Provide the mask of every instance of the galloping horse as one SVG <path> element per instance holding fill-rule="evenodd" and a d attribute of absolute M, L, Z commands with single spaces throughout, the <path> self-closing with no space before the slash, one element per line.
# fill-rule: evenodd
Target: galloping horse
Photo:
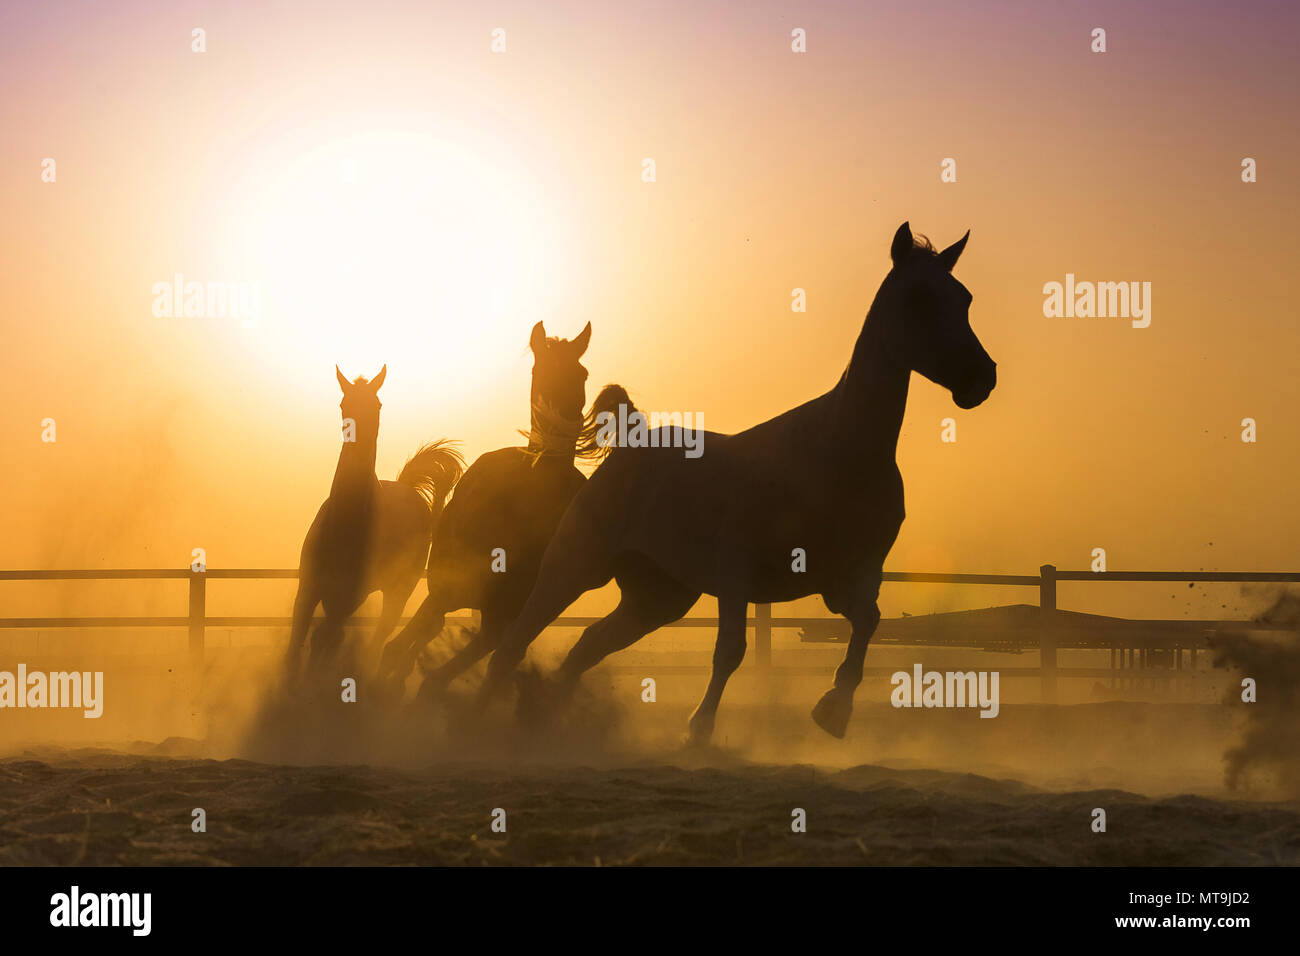
<path fill-rule="evenodd" d="M 392 631 L 423 570 L 435 519 L 464 467 L 464 459 L 443 440 L 424 445 L 406 463 L 395 482 L 378 480 L 375 473 L 380 404 L 377 393 L 386 378 L 386 365 L 371 382 L 361 377 L 350 383 L 336 367 L 336 375 L 341 388 L 344 437 L 329 497 L 321 506 L 302 546 L 298 590 L 294 605 L 290 649 L 291 659 L 301 652 L 317 602 L 324 606 L 325 617 L 311 637 L 311 659 L 316 664 L 332 656 L 342 641 L 344 623 L 373 590 L 383 591 L 382 613 L 372 639 L 379 642 Z"/>
<path fill-rule="evenodd" d="M 906 222 L 896 232 L 890 252 L 893 263 L 870 308 L 846 371 L 830 392 L 737 435 L 707 434 L 702 456 L 685 458 L 673 434 L 661 435 L 647 447 L 615 449 L 577 495 L 547 548 L 534 590 L 490 662 L 479 707 L 521 661 L 534 638 L 582 593 L 616 579 L 622 596 L 614 612 L 587 628 L 562 664 L 555 685 L 563 693 L 600 660 L 686 613 L 703 592 L 718 597 L 719 623 L 711 681 L 689 724 L 692 741 L 708 742 L 725 684 L 746 653 L 746 606 L 821 594 L 829 609 L 850 619 L 853 634 L 832 686 L 811 712 L 815 723 L 837 738 L 845 735 L 869 640 L 879 622 L 877 600 L 884 562 L 904 518 L 903 487 L 895 456 L 912 370 L 949 390 L 960 409 L 976 408 L 996 385 L 995 367 L 967 320 L 971 294 L 950 274 L 970 234 L 937 254 L 927 241 L 916 242 Z M 793 550 L 803 549 L 807 569 L 794 571 Z"/>
<path fill-rule="evenodd" d="M 627 393 L 617 385 L 606 385 L 584 417 L 586 370 L 579 362 L 591 339 L 590 322 L 572 342 L 547 336 L 542 322 L 533 327 L 529 344 L 534 357 L 530 402 L 532 427 L 527 448 L 509 447 L 484 454 L 467 470 L 437 524 L 430 553 L 427 574 L 429 594 L 407 626 L 385 647 L 379 673 L 380 681 L 393 682 L 406 678 L 420 650 L 443 630 L 446 613 L 465 607 L 481 611 L 480 626 L 467 645 L 426 677 L 419 693 L 430 699 L 459 674 L 495 649 L 506 626 L 514 619 L 531 590 L 545 548 L 568 505 L 587 479 L 574 465 L 575 457 L 598 458 L 606 451 L 595 444 L 596 415 L 628 401 Z"/>

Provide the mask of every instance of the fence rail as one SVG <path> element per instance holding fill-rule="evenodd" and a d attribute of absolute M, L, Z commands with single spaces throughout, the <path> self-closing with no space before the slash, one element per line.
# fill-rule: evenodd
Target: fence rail
<path fill-rule="evenodd" d="M 206 585 L 208 580 L 297 579 L 298 569 L 161 569 L 0 570 L 0 581 L 101 580 L 188 580 L 188 615 L 164 617 L 0 617 L 0 629 L 99 628 L 108 627 L 187 627 L 192 670 L 202 675 L 207 627 L 289 627 L 291 617 L 208 616 L 206 612 Z M 1056 661 L 1057 641 L 1053 621 L 1057 607 L 1057 582 L 1130 582 L 1300 583 L 1300 572 L 1063 571 L 1050 564 L 1041 566 L 1038 575 L 908 572 L 884 572 L 883 582 L 981 585 L 1038 588 L 1042 621 L 1037 642 L 1040 658 L 1039 668 L 1002 668 L 1010 676 L 1039 676 L 1045 699 L 1055 699 L 1057 673 L 1081 678 L 1114 673 L 1104 668 L 1059 668 Z M 762 670 L 771 669 L 771 637 L 773 628 L 802 628 L 824 623 L 827 617 L 773 617 L 771 604 L 757 604 L 746 625 L 755 631 L 755 664 Z M 666 627 L 717 628 L 717 618 L 686 617 Z M 586 627 L 599 619 L 595 617 L 560 617 L 551 625 L 557 627 Z M 825 672 L 825 667 L 782 666 L 782 672 Z M 349 625 L 374 624 L 378 619 L 374 617 L 353 617 Z M 1248 626 L 1254 622 L 1222 621 L 1222 625 Z M 673 671 L 699 670 L 691 665 L 668 668 Z M 1187 622 L 1188 626 L 1205 625 L 1210 622 Z M 867 668 L 867 673 L 879 672 L 880 668 Z"/>

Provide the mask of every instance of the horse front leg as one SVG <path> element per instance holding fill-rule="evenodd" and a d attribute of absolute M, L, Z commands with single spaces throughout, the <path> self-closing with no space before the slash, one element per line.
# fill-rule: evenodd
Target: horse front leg
<path fill-rule="evenodd" d="M 719 597 L 719 624 L 712 664 L 711 678 L 703 698 L 690 719 L 688 742 L 696 746 L 708 745 L 712 737 L 717 710 L 728 679 L 743 661 L 746 649 L 746 618 L 748 603 L 742 600 Z"/>
<path fill-rule="evenodd" d="M 865 656 L 869 642 L 879 623 L 880 615 L 877 603 L 879 580 L 862 590 L 851 606 L 847 616 L 852 625 L 852 633 L 845 658 L 836 670 L 832 688 L 823 695 L 812 710 L 812 718 L 817 725 L 836 738 L 844 738 L 852 712 L 854 692 L 862 679 Z"/>
<path fill-rule="evenodd" d="M 380 615 L 370 639 L 369 648 L 382 648 L 383 642 L 395 628 L 414 588 L 416 581 L 400 583 L 382 591 L 382 605 Z"/>
<path fill-rule="evenodd" d="M 426 674 L 417 694 L 417 700 L 429 703 L 436 701 L 453 680 L 495 649 L 498 645 L 507 623 L 490 608 L 483 610 L 479 629 L 471 635 L 469 641 L 449 659 Z"/>
<path fill-rule="evenodd" d="M 380 682 L 403 682 L 410 672 L 420 651 L 443 630 L 447 608 L 444 598 L 439 593 L 431 592 L 421 604 L 412 618 L 402 630 L 384 646 L 381 653 L 378 677 Z"/>
<path fill-rule="evenodd" d="M 315 582 L 307 571 L 300 579 L 299 586 L 294 604 L 290 639 L 285 659 L 285 672 L 292 679 L 296 677 L 300 671 L 315 608 L 320 601 Z"/>

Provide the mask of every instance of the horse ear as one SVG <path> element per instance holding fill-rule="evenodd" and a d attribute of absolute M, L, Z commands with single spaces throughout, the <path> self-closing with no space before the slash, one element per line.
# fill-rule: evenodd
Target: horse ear
<path fill-rule="evenodd" d="M 382 385 L 386 377 L 386 363 L 381 369 L 381 370 L 370 383 L 371 392 L 377 392 Z"/>
<path fill-rule="evenodd" d="M 895 265 L 899 265 L 912 249 L 914 244 L 909 222 L 905 221 L 897 230 L 893 239 L 890 252 L 891 259 Z"/>
<path fill-rule="evenodd" d="M 589 320 L 582 332 L 573 340 L 572 344 L 575 350 L 575 358 L 581 358 L 589 346 L 592 328 Z"/>
<path fill-rule="evenodd" d="M 539 321 L 535 325 L 532 330 L 530 338 L 530 348 L 536 355 L 544 348 L 546 340 L 546 333 L 544 327 L 543 322 Z"/>
<path fill-rule="evenodd" d="M 941 266 L 947 271 L 951 272 L 963 250 L 969 238 L 970 232 L 968 229 L 966 234 L 959 240 L 938 254 L 938 259 Z"/>
<path fill-rule="evenodd" d="M 344 393 L 346 394 L 351 390 L 351 385 L 336 364 L 336 376 L 340 386 Z"/>

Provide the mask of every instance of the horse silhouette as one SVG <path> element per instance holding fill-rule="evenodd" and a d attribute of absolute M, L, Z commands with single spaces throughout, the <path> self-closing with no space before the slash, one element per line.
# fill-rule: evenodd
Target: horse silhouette
<path fill-rule="evenodd" d="M 604 450 L 595 445 L 596 415 L 628 401 L 627 393 L 618 385 L 605 385 L 586 417 L 583 412 L 587 371 L 579 362 L 590 341 L 591 323 L 572 341 L 548 337 L 541 321 L 533 327 L 529 344 L 534 357 L 530 401 L 532 426 L 527 447 L 507 447 L 483 454 L 464 474 L 436 526 L 427 569 L 428 596 L 406 627 L 385 647 L 380 666 L 379 680 L 392 684 L 405 679 L 421 649 L 443 630 L 446 613 L 463 607 L 481 611 L 480 625 L 467 644 L 449 660 L 427 674 L 419 695 L 429 700 L 458 675 L 495 648 L 506 626 L 514 619 L 529 594 L 547 544 L 571 500 L 587 479 L 574 465 L 575 457 L 603 457 Z"/>
<path fill-rule="evenodd" d="M 591 666 L 655 629 L 683 616 L 704 592 L 718 597 L 719 624 L 709 687 L 689 722 L 692 741 L 708 742 L 725 683 L 745 655 L 747 603 L 785 602 L 818 593 L 831 610 L 850 619 L 853 634 L 832 686 L 811 712 L 815 723 L 837 738 L 845 735 L 869 640 L 879 621 L 877 600 L 884 562 L 904 518 L 903 486 L 895 455 L 912 370 L 950 390 L 957 406 L 967 410 L 984 402 L 996 384 L 995 367 L 967 320 L 971 294 L 950 274 L 970 234 L 939 253 L 925 240 L 916 241 L 906 222 L 897 231 L 890 250 L 893 266 L 874 297 L 846 371 L 831 391 L 737 435 L 706 434 L 701 457 L 685 458 L 678 435 L 661 435 L 647 447 L 615 449 L 578 493 L 547 548 L 533 591 L 492 658 L 478 702 L 479 708 L 518 665 L 536 636 L 583 593 L 615 579 L 622 594 L 614 611 L 585 630 L 548 686 L 559 700 Z M 807 566 L 801 573 L 792 559 L 795 549 L 803 549 Z"/>
<path fill-rule="evenodd" d="M 377 642 L 386 637 L 395 626 L 423 570 L 435 520 L 464 466 L 463 458 L 444 439 L 424 445 L 406 462 L 396 481 L 380 481 L 375 474 L 380 401 L 377 394 L 386 377 L 386 364 L 371 382 L 361 377 L 350 383 L 336 367 L 336 375 L 341 388 L 344 437 L 329 497 L 318 511 L 302 546 L 298 590 L 295 600 L 290 645 L 291 660 L 300 655 L 317 603 L 322 605 L 326 615 L 311 636 L 311 660 L 314 664 L 331 659 L 342 641 L 344 624 L 369 595 L 378 589 L 383 595 L 382 611 L 372 639 Z"/>

